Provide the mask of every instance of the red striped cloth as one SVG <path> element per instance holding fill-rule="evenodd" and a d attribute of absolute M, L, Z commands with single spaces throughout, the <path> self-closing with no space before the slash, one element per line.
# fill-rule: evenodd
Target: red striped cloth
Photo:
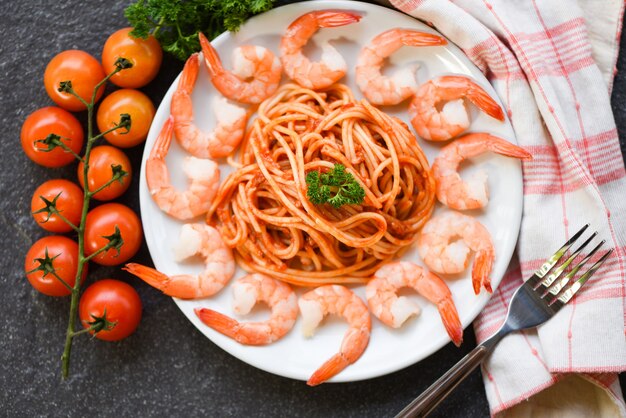
<path fill-rule="evenodd" d="M 499 414 L 575 373 L 596 385 L 613 403 L 613 413 L 626 417 L 626 410 L 616 373 L 626 370 L 626 204 L 626 174 L 610 104 L 610 96 L 624 9 L 624 1 L 562 0 L 455 0 L 391 0 L 397 8 L 432 25 L 462 49 L 485 74 L 504 102 L 520 145 L 531 152 L 535 159 L 523 163 L 525 202 L 517 254 L 509 271 L 483 312 L 474 323 L 477 339 L 482 341 L 493 333 L 503 321 L 513 292 L 548 256 L 585 223 L 590 223 L 616 251 L 570 304 L 540 329 L 512 335 L 503 340 L 482 370 L 492 415 Z M 569 416 L 566 406 L 561 405 L 563 416 Z"/>

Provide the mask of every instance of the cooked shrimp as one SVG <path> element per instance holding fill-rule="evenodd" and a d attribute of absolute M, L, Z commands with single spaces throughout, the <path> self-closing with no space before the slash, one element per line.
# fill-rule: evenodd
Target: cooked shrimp
<path fill-rule="evenodd" d="M 493 118 L 504 122 L 504 113 L 499 104 L 480 86 L 466 76 L 449 75 L 451 76 L 443 76 L 430 80 L 419 87 L 416 94 L 410 104 L 408 111 L 411 117 L 411 122 L 418 135 L 424 139 L 436 141 L 444 141 L 454 137 L 468 128 L 471 123 L 463 99 L 467 99 Z"/>
<path fill-rule="evenodd" d="M 462 341 L 463 329 L 450 290 L 443 280 L 420 266 L 410 262 L 396 262 L 382 266 L 377 271 L 373 279 L 368 282 L 366 289 L 366 295 L 371 312 L 386 325 L 398 329 L 409 317 L 420 313 L 421 308 L 404 296 L 398 297 L 397 290 L 404 287 L 411 287 L 421 295 L 437 306 L 439 312 L 446 331 L 454 343 L 459 347 Z"/>
<path fill-rule="evenodd" d="M 318 325 L 327 314 L 334 314 L 342 316 L 349 324 L 349 328 L 342 342 L 340 351 L 323 364 L 309 379 L 307 385 L 314 386 L 320 384 L 334 376 L 351 364 L 358 360 L 368 345 L 371 328 L 371 321 L 368 309 L 364 302 L 349 289 L 339 285 L 324 285 L 302 295 L 298 302 L 302 314 L 303 324 L 302 330 L 305 336 L 310 337 Z"/>
<path fill-rule="evenodd" d="M 356 68 L 356 83 L 367 99 L 375 105 L 395 105 L 414 95 L 417 89 L 415 77 L 415 68 L 406 67 L 396 73 L 391 77 L 383 76 L 380 71 L 385 59 L 403 46 L 434 46 L 447 44 L 446 40 L 440 36 L 420 31 L 404 29 L 392 29 L 378 35 L 367 45 L 361 49 Z"/>
<path fill-rule="evenodd" d="M 191 156 L 185 158 L 182 165 L 182 169 L 190 180 L 189 188 L 183 192 L 177 191 L 170 182 L 169 173 L 165 159 L 168 152 L 173 134 L 173 119 L 171 115 L 166 121 L 154 144 L 149 157 L 146 162 L 146 179 L 151 196 L 159 208 L 171 216 L 181 220 L 191 219 L 207 212 L 217 192 L 219 185 L 220 173 L 218 165 L 214 161 L 207 159 L 201 159 Z"/>
<path fill-rule="evenodd" d="M 208 132 L 202 132 L 194 123 L 194 113 L 191 95 L 198 75 L 199 67 L 198 54 L 193 54 L 187 61 L 183 69 L 177 88 L 172 97 L 171 104 L 171 113 L 174 118 L 174 129 L 177 141 L 186 151 L 199 158 L 220 158 L 229 155 L 239 144 L 244 135 L 248 114 L 243 108 L 229 103 L 223 98 L 214 98 L 212 105 L 217 121 L 215 130 Z"/>
<path fill-rule="evenodd" d="M 338 27 L 357 22 L 361 19 L 360 15 L 344 12 L 322 10 L 308 13 L 301 16 L 289 25 L 280 42 L 281 60 L 285 73 L 292 79 L 302 86 L 311 89 L 321 89 L 329 86 L 336 82 L 344 76 L 347 70 L 346 62 L 336 49 L 326 42 L 321 45 L 322 53 L 320 62 L 313 62 L 303 55 L 302 49 L 319 28 Z"/>
<path fill-rule="evenodd" d="M 233 310 L 238 314 L 243 315 L 248 314 L 258 301 L 265 301 L 271 309 L 271 316 L 269 320 L 260 322 L 241 323 L 234 319 L 210 309 L 205 308 L 195 309 L 196 315 L 208 326 L 242 344 L 251 345 L 264 345 L 269 344 L 281 338 L 289 332 L 295 323 L 298 312 L 297 297 L 289 285 L 277 280 L 261 274 L 250 274 L 239 280 L 233 284 Z"/>
<path fill-rule="evenodd" d="M 475 258 L 472 270 L 472 282 L 474 291 L 477 295 L 483 286 L 488 292 L 492 292 L 491 284 L 489 275 L 491 271 L 495 256 L 495 252 L 489 232 L 482 224 L 472 217 L 457 212 L 451 211 L 432 218 L 422 228 L 418 241 L 418 250 L 423 260 L 430 269 L 438 273 L 453 274 L 463 272 L 470 262 L 470 251 L 475 251 Z"/>
<path fill-rule="evenodd" d="M 247 45 L 235 48 L 232 53 L 233 61 L 233 68 L 232 72 L 225 70 L 217 51 L 203 34 L 199 32 L 199 37 L 205 62 L 210 75 L 212 84 L 221 94 L 230 99 L 241 103 L 256 104 L 261 102 L 273 94 L 278 88 L 282 73 L 282 67 L 279 59 L 268 49 L 261 46 Z"/>
<path fill-rule="evenodd" d="M 459 165 L 466 159 L 474 157 L 489 151 L 503 155 L 520 159 L 532 159 L 532 155 L 523 149 L 501 138 L 485 133 L 474 133 L 466 135 L 443 147 L 433 163 L 432 170 L 436 183 L 436 194 L 439 201 L 450 208 L 460 210 L 482 208 L 488 203 L 488 194 L 486 173 L 480 172 L 466 181 L 462 180 L 458 172 Z"/>
<path fill-rule="evenodd" d="M 170 296 L 185 299 L 203 298 L 218 293 L 233 276 L 235 269 L 235 263 L 231 250 L 222 240 L 220 233 L 213 227 L 203 224 L 185 224 L 181 229 L 178 245 L 174 248 L 176 261 L 181 261 L 197 254 L 203 257 L 206 267 L 199 275 L 185 274 L 169 276 L 152 268 L 135 263 L 128 263 L 123 269 L 127 271 Z"/>

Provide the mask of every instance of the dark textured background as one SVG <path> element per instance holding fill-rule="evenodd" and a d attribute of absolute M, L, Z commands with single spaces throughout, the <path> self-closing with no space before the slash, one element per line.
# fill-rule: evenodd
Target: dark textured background
<path fill-rule="evenodd" d="M 68 49 L 83 49 L 100 58 L 101 48 L 108 35 L 127 24 L 122 11 L 131 0 L 101 2 L 36 0 L 26 0 L 4 9 L 0 31 L 0 110 L 2 133 L 0 137 L 3 165 L 0 169 L 1 244 L 0 295 L 2 334 L 0 341 L 0 413 L 7 416 L 61 415 L 178 416 L 392 416 L 476 345 L 471 327 L 466 330 L 462 347 L 458 349 L 450 344 L 420 363 L 391 375 L 367 381 L 347 384 L 329 384 L 311 389 L 301 382 L 279 377 L 257 370 L 224 352 L 198 332 L 169 298 L 116 268 L 90 267 L 90 281 L 111 276 L 127 281 L 138 290 L 144 306 L 142 323 L 133 336 L 121 342 L 110 343 L 77 337 L 73 349 L 71 376 L 66 382 L 60 379 L 60 359 L 67 319 L 68 299 L 49 298 L 34 291 L 23 276 L 23 257 L 32 243 L 47 233 L 34 224 L 29 212 L 31 194 L 45 180 L 61 177 L 75 181 L 75 169 L 48 169 L 37 166 L 24 155 L 19 144 L 19 131 L 25 117 L 38 108 L 53 104 L 44 91 L 42 79 L 45 65 L 58 52 Z M 480 373 L 476 372 L 435 412 L 434 416 L 461 417 L 489 415 Z M 181 63 L 166 57 L 158 77 L 144 90 L 157 106 L 166 90 L 182 67 Z M 626 135 L 626 73 L 618 72 L 612 99 L 623 151 Z M 129 191 L 120 201 L 139 211 L 137 175 Z M 141 145 L 128 152 L 136 170 L 139 166 L 142 150 Z M 134 260 L 144 263 L 151 263 L 145 244 Z M 617 68 L 626 69 L 626 58 L 622 54 Z"/>

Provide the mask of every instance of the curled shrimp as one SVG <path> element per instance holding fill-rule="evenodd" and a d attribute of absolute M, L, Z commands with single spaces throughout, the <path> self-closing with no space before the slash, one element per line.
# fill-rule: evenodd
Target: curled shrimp
<path fill-rule="evenodd" d="M 247 45 L 233 49 L 233 72 L 225 71 L 217 51 L 203 34 L 199 32 L 199 37 L 205 62 L 215 88 L 228 98 L 241 103 L 256 104 L 261 102 L 273 94 L 277 89 L 281 80 L 282 68 L 280 61 L 270 50 L 261 46 Z"/>
<path fill-rule="evenodd" d="M 271 317 L 267 321 L 257 322 L 241 323 L 234 319 L 210 309 L 204 308 L 195 309 L 196 315 L 208 326 L 242 344 L 251 345 L 264 345 L 269 344 L 281 338 L 290 331 L 295 323 L 298 312 L 297 297 L 289 285 L 277 280 L 261 274 L 250 274 L 238 280 L 232 285 L 233 295 L 233 310 L 238 314 L 243 315 L 248 314 L 258 301 L 265 301 L 271 309 Z"/>
<path fill-rule="evenodd" d="M 414 95 L 417 88 L 414 72 L 414 68 L 405 68 L 397 72 L 391 77 L 383 76 L 380 71 L 385 59 L 403 46 L 429 46 L 446 45 L 447 41 L 440 36 L 420 31 L 404 29 L 391 29 L 376 36 L 369 44 L 362 48 L 358 58 L 356 69 L 356 83 L 367 99 L 375 105 L 395 105 Z"/>
<path fill-rule="evenodd" d="M 480 222 L 473 218 L 458 212 L 450 211 L 432 218 L 422 228 L 418 241 L 418 251 L 424 262 L 430 269 L 438 273 L 453 274 L 462 272 L 469 264 L 471 251 L 475 252 L 475 258 L 472 270 L 472 283 L 475 294 L 479 294 L 482 286 L 489 292 L 492 293 L 490 275 L 495 256 L 495 252 L 489 232 Z"/>
<path fill-rule="evenodd" d="M 481 208 L 487 205 L 488 199 L 486 176 L 485 172 L 479 172 L 467 181 L 462 180 L 458 172 L 459 165 L 466 159 L 474 157 L 489 151 L 510 157 L 521 159 L 532 159 L 532 155 L 525 150 L 501 138 L 485 133 L 473 133 L 466 135 L 443 147 L 433 163 L 432 170 L 436 185 L 436 194 L 439 201 L 450 208 L 460 210 Z"/>
<path fill-rule="evenodd" d="M 327 314 L 334 314 L 342 316 L 349 324 L 349 328 L 342 342 L 340 351 L 328 360 L 318 369 L 312 375 L 307 382 L 311 387 L 322 383 L 339 373 L 349 365 L 358 360 L 368 345 L 371 328 L 371 321 L 368 309 L 364 302 L 349 289 L 339 285 L 324 285 L 302 295 L 298 302 L 302 314 L 303 324 L 302 330 L 305 336 L 311 336 L 318 325 Z"/>
<path fill-rule="evenodd" d="M 168 152 L 173 134 L 173 119 L 171 115 L 166 121 L 154 144 L 149 157 L 146 162 L 146 178 L 149 191 L 155 203 L 167 214 L 181 220 L 191 219 L 207 212 L 217 192 L 219 185 L 220 173 L 218 165 L 214 161 L 207 159 L 201 159 L 191 156 L 186 157 L 183 163 L 182 168 L 190 181 L 189 188 L 183 192 L 177 191 L 171 183 L 165 158 Z"/>
<path fill-rule="evenodd" d="M 399 328 L 410 316 L 420 314 L 420 308 L 406 297 L 397 297 L 398 288 L 411 287 L 421 295 L 437 306 L 439 312 L 446 331 L 455 345 L 460 346 L 463 335 L 463 329 L 450 290 L 443 280 L 420 266 L 410 262 L 394 262 L 383 266 L 377 270 L 373 279 L 368 282 L 366 289 L 367 300 L 371 311 L 377 318 L 390 327 Z"/>
<path fill-rule="evenodd" d="M 313 62 L 303 55 L 302 49 L 319 28 L 325 28 L 338 27 L 357 22 L 361 19 L 361 16 L 353 13 L 323 10 L 311 12 L 303 15 L 290 24 L 282 38 L 280 44 L 281 60 L 285 73 L 292 79 L 302 86 L 311 89 L 321 89 L 329 86 L 336 82 L 344 76 L 347 70 L 346 62 L 336 49 L 326 42 L 322 44 L 322 54 L 320 62 Z"/>
<path fill-rule="evenodd" d="M 238 146 L 244 135 L 248 116 L 245 109 L 227 102 L 224 98 L 215 97 L 212 104 L 217 120 L 215 129 L 210 132 L 203 132 L 194 124 L 194 113 L 191 95 L 196 81 L 199 69 L 198 53 L 191 55 L 185 64 L 176 90 L 172 96 L 171 105 L 171 114 L 174 118 L 174 131 L 178 142 L 186 151 L 199 158 L 217 158 L 226 157 Z"/>
<path fill-rule="evenodd" d="M 220 291 L 233 276 L 235 269 L 235 263 L 231 250 L 223 241 L 219 232 L 213 227 L 203 224 L 185 224 L 181 229 L 179 241 L 175 249 L 175 255 L 176 261 L 182 261 L 197 254 L 201 255 L 204 260 L 206 267 L 204 271 L 197 275 L 185 274 L 169 276 L 154 269 L 137 263 L 128 263 L 123 269 L 143 280 L 150 285 L 160 290 L 167 295 L 184 299 L 189 299 L 209 297 Z"/>
<path fill-rule="evenodd" d="M 490 116 L 500 121 L 504 121 L 504 113 L 499 104 L 480 86 L 467 77 L 455 75 L 437 77 L 428 81 L 419 87 L 408 109 L 412 124 L 419 136 L 425 139 L 435 141 L 445 141 L 458 135 L 468 128 L 470 124 L 469 116 L 463 101 L 464 97 Z"/>

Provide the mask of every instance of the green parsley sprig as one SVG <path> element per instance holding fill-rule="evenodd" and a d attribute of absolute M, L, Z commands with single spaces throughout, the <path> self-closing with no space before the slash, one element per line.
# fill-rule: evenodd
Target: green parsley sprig
<path fill-rule="evenodd" d="M 201 30 L 210 40 L 225 31 L 231 31 L 236 32 L 246 19 L 254 15 L 270 10 L 274 4 L 274 0 L 139 0 L 125 9 L 125 15 L 133 29 L 131 35 L 142 38 L 147 38 L 152 33 L 160 43 L 164 51 L 168 52 L 184 62 L 192 53 L 201 50 L 197 35 Z"/>
<path fill-rule="evenodd" d="M 365 191 L 356 180 L 352 174 L 345 171 L 345 167 L 340 164 L 335 164 L 332 170 L 326 173 L 321 173 L 318 171 L 312 171 L 307 174 L 306 181 L 308 187 L 307 192 L 308 199 L 314 204 L 318 205 L 327 203 L 337 208 L 347 204 L 361 204 L 365 196 Z"/>

